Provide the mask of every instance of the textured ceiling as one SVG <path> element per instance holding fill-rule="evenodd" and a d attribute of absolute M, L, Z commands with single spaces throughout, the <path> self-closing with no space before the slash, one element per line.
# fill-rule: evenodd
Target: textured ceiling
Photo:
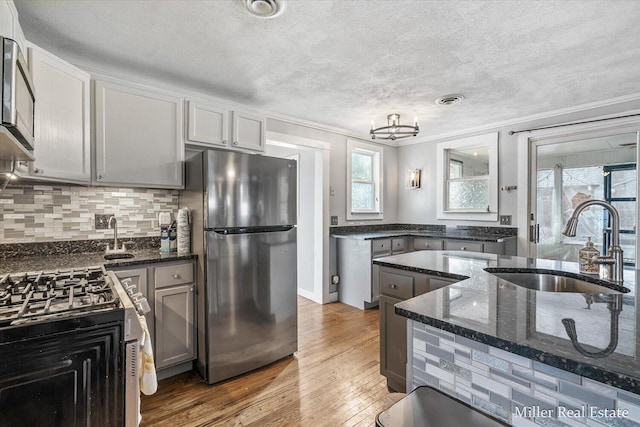
<path fill-rule="evenodd" d="M 323 123 L 365 135 L 373 118 L 380 127 L 390 112 L 400 113 L 404 124 L 418 116 L 422 136 L 434 136 L 640 92 L 640 1 L 408 1 L 290 0 L 284 13 L 276 19 L 258 19 L 243 11 L 235 0 L 193 1 L 113 1 L 49 1 L 15 0 L 26 38 L 72 62 L 144 78 L 168 81 L 173 85 L 251 105 L 261 109 Z M 436 97 L 457 92 L 467 97 L 461 105 L 435 106 Z"/>

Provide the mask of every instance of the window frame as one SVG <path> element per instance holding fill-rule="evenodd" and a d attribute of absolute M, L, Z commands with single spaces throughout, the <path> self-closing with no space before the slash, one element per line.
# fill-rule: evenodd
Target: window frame
<path fill-rule="evenodd" d="M 437 219 L 442 219 L 478 221 L 498 221 L 498 198 L 498 132 L 481 135 L 443 142 L 437 144 L 437 176 L 438 182 L 437 189 Z M 489 152 L 489 175 L 475 176 L 466 178 L 450 179 L 449 175 L 450 169 L 450 150 L 473 148 L 471 147 L 487 147 Z M 470 181 L 471 180 L 478 181 L 483 180 L 488 182 L 488 190 L 489 209 L 448 209 L 449 186 L 450 182 Z"/>
<path fill-rule="evenodd" d="M 358 220 L 379 219 L 383 219 L 383 148 L 377 145 L 348 139 L 346 148 L 347 152 L 346 161 L 347 165 L 346 182 L 346 214 L 347 220 Z M 371 157 L 372 163 L 371 183 L 373 187 L 374 206 L 370 209 L 354 209 L 352 197 L 353 183 L 370 183 L 367 181 L 353 179 L 352 168 L 353 154 L 367 155 Z"/>

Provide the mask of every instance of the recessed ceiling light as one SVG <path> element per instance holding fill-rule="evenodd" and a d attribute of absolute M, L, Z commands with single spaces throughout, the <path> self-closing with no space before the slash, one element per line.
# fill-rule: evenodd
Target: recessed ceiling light
<path fill-rule="evenodd" d="M 286 0 L 237 0 L 238 3 L 252 15 L 261 18 L 272 18 L 278 16 L 284 11 L 286 4 Z"/>
<path fill-rule="evenodd" d="M 460 103 L 465 98 L 463 95 L 459 94 L 452 94 L 450 95 L 446 95 L 439 98 L 435 100 L 435 103 L 439 105 L 450 105 Z"/>

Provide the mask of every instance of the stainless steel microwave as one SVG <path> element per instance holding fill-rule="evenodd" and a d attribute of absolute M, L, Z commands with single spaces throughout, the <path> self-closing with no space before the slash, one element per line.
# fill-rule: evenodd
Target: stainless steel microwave
<path fill-rule="evenodd" d="M 0 153 L 9 153 L 27 150 L 32 151 L 34 147 L 34 127 L 35 101 L 34 88 L 25 59 L 17 43 L 12 39 L 0 37 L 2 52 L 2 59 L 1 80 L 2 84 L 1 99 L 1 106 Z M 20 149 L 14 145 L 19 144 L 25 149 Z"/>

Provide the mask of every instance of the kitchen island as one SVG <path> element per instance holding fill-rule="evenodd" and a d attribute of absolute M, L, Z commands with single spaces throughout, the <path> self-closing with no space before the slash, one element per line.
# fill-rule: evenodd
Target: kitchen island
<path fill-rule="evenodd" d="M 458 280 L 453 284 L 436 289 L 395 305 L 395 312 L 407 318 L 407 390 L 423 385 L 430 385 L 498 418 L 520 426 L 545 425 L 622 425 L 636 426 L 640 424 L 640 371 L 636 282 L 636 270 L 626 270 L 624 286 L 631 291 L 623 294 L 597 294 L 535 291 L 503 280 L 484 270 L 509 268 L 548 270 L 575 274 L 579 270 L 576 263 L 455 251 L 422 251 L 375 259 L 373 263 L 379 271 L 400 276 L 420 274 Z M 577 333 L 572 341 L 562 319 L 573 319 Z"/>

